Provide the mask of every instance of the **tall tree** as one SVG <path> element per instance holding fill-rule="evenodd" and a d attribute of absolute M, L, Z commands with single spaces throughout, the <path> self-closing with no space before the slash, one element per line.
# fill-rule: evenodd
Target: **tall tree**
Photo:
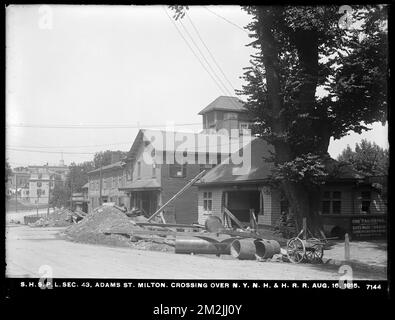
<path fill-rule="evenodd" d="M 386 17 L 386 7 L 355 7 L 348 18 L 358 22 L 361 27 L 348 29 L 339 27 L 339 23 L 344 15 L 337 6 L 313 7 L 287 7 L 246 7 L 245 10 L 252 15 L 253 20 L 247 27 L 255 40 L 250 44 L 258 50 L 258 54 L 252 57 L 252 66 L 246 69 L 244 77 L 247 83 L 240 92 L 248 97 L 247 107 L 255 117 L 257 124 L 254 131 L 272 144 L 275 149 L 275 161 L 280 184 L 300 222 L 302 217 L 308 217 L 314 232 L 319 228 L 318 212 L 319 208 L 319 182 L 323 181 L 328 174 L 325 164 L 328 158 L 328 145 L 331 137 L 338 139 L 344 136 L 350 131 L 360 132 L 367 129 L 366 125 L 378 121 L 386 121 L 387 33 L 384 24 Z M 325 94 L 317 96 L 317 88 L 325 90 Z"/>
<path fill-rule="evenodd" d="M 99 166 L 105 166 L 111 164 L 112 160 L 116 158 L 112 158 L 115 157 L 121 160 L 127 156 L 127 152 L 121 151 L 117 151 L 105 150 L 107 151 L 102 151 L 98 152 L 94 155 L 94 159 L 93 161 L 95 170 L 96 169 L 101 167 Z"/>
<path fill-rule="evenodd" d="M 388 149 L 384 149 L 377 145 L 376 143 L 367 141 L 368 140 L 364 139 L 360 142 L 355 145 L 355 152 L 348 146 L 342 152 L 336 160 L 350 164 L 353 168 L 361 173 L 366 176 L 377 176 L 388 175 L 389 161 L 389 154 Z"/>
<path fill-rule="evenodd" d="M 247 96 L 246 106 L 255 120 L 254 133 L 274 145 L 275 179 L 283 190 L 298 221 L 307 216 L 313 233 L 319 230 L 319 186 L 329 174 L 326 164 L 329 158 L 328 149 L 330 138 L 338 139 L 353 131 L 360 133 L 364 130 L 368 130 L 367 125 L 379 121 L 386 122 L 387 104 L 387 10 L 386 6 L 354 6 L 345 12 L 337 6 L 268 6 L 262 7 L 248 6 L 243 9 L 251 15 L 252 21 L 247 27 L 253 40 L 249 45 L 256 49 L 256 53 L 251 58 L 251 66 L 245 68 L 244 79 L 246 83 L 238 93 Z M 176 18 L 182 18 L 185 7 L 173 6 Z"/>
<path fill-rule="evenodd" d="M 67 207 L 70 205 L 71 193 L 71 189 L 59 178 L 61 177 L 56 176 L 55 179 L 54 188 L 50 191 L 51 193 L 50 199 L 49 203 L 51 207 Z"/>
<path fill-rule="evenodd" d="M 69 167 L 69 173 L 66 179 L 66 181 L 65 185 L 70 191 L 71 192 L 80 192 L 82 191 L 82 187 L 88 182 L 88 172 L 94 170 L 94 165 L 92 161 L 87 161 L 79 164 L 71 163 Z"/>

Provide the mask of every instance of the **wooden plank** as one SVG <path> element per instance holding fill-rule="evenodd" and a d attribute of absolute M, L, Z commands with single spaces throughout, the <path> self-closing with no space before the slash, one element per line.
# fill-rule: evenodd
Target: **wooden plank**
<path fill-rule="evenodd" d="M 218 232 L 220 234 L 224 234 L 232 236 L 238 236 L 244 238 L 265 239 L 263 237 L 263 236 L 258 233 L 254 233 L 238 231 L 224 229 Z"/>
<path fill-rule="evenodd" d="M 239 228 L 244 229 L 243 225 L 242 224 L 226 207 L 224 207 L 224 212 L 237 224 Z"/>
<path fill-rule="evenodd" d="M 350 259 L 350 251 L 349 236 L 347 232 L 345 235 L 345 240 L 344 244 L 345 252 L 344 259 L 345 261 L 349 261 Z"/>
<path fill-rule="evenodd" d="M 304 240 L 307 240 L 307 220 L 305 216 L 303 219 L 303 236 Z"/>
<path fill-rule="evenodd" d="M 200 233 L 197 232 L 195 233 L 193 232 L 180 232 L 168 230 L 164 231 L 165 230 L 134 230 L 130 232 L 126 232 L 122 230 L 116 230 L 117 229 L 107 232 L 103 232 L 109 234 L 129 234 L 130 236 L 139 235 L 148 235 L 169 236 L 194 236 Z"/>
<path fill-rule="evenodd" d="M 166 223 L 165 224 L 159 223 L 141 222 L 135 222 L 136 225 L 141 226 L 155 226 L 169 228 L 169 227 L 176 228 L 190 228 L 195 229 L 200 228 L 198 229 L 203 229 L 206 227 L 199 225 L 180 224 L 176 224 Z"/>
<path fill-rule="evenodd" d="M 86 217 L 82 215 L 77 211 L 74 211 L 73 214 L 74 214 L 81 218 L 82 218 Z"/>
<path fill-rule="evenodd" d="M 121 212 L 125 212 L 126 211 L 122 208 L 114 204 L 113 207 L 121 211 Z"/>
<path fill-rule="evenodd" d="M 258 226 L 258 225 L 255 215 L 254 209 L 250 209 L 250 220 L 252 229 L 257 230 Z"/>
<path fill-rule="evenodd" d="M 217 239 L 221 240 L 220 234 L 241 237 L 248 238 L 263 239 L 255 234 L 252 234 L 244 232 L 237 232 L 229 230 L 225 230 L 218 233 L 200 232 L 181 232 L 169 230 L 163 231 L 165 230 L 147 230 L 145 229 L 129 231 L 131 230 L 114 229 L 113 230 L 102 233 L 107 234 L 119 234 L 133 236 L 143 235 L 148 236 L 152 235 L 161 236 L 171 236 L 175 237 L 178 236 L 199 237 Z"/>
<path fill-rule="evenodd" d="M 324 240 L 325 241 L 327 241 L 328 240 L 326 236 L 325 235 L 325 234 L 321 228 L 320 231 L 319 229 L 320 234 Z"/>
<path fill-rule="evenodd" d="M 163 224 L 166 224 L 166 221 L 164 217 L 163 210 L 160 214 L 161 222 L 162 220 Z"/>
<path fill-rule="evenodd" d="M 172 197 L 164 204 L 153 214 L 148 218 L 148 221 L 150 221 L 161 212 L 171 203 L 181 195 L 190 187 L 200 178 L 206 173 L 206 170 L 203 170 L 190 181 L 182 188 Z"/>

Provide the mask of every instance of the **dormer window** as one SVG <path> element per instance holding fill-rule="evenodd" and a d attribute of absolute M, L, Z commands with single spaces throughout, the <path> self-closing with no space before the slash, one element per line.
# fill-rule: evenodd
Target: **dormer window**
<path fill-rule="evenodd" d="M 247 135 L 251 134 L 251 124 L 249 123 L 243 122 L 239 124 L 240 135 Z"/>

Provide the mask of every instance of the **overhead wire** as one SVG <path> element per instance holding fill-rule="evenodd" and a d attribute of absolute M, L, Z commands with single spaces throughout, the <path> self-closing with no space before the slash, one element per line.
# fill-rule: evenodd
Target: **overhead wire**
<path fill-rule="evenodd" d="M 212 75 L 205 65 L 203 63 L 199 57 L 195 52 L 190 44 L 180 30 L 176 24 L 170 16 L 165 8 L 163 6 L 163 9 L 165 12 L 167 16 L 176 29 L 178 33 L 183 40 L 186 44 L 195 57 L 203 68 L 207 73 L 216 85 L 221 92 L 223 90 L 216 80 Z"/>

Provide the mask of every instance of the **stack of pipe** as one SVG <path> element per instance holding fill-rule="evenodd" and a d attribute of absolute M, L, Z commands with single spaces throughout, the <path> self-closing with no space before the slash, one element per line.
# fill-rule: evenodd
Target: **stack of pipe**
<path fill-rule="evenodd" d="M 176 237 L 175 246 L 175 253 L 179 253 L 190 254 L 190 253 L 197 254 L 204 254 L 229 255 L 231 243 L 236 239 L 234 238 L 227 238 L 220 241 L 212 238 L 200 236 L 196 236 L 194 237 Z"/>
<path fill-rule="evenodd" d="M 268 259 L 273 257 L 274 254 L 280 254 L 280 245 L 277 241 L 264 239 L 260 240 L 252 239 L 238 239 L 233 241 L 230 248 L 230 252 L 233 257 L 242 260 Z"/>

